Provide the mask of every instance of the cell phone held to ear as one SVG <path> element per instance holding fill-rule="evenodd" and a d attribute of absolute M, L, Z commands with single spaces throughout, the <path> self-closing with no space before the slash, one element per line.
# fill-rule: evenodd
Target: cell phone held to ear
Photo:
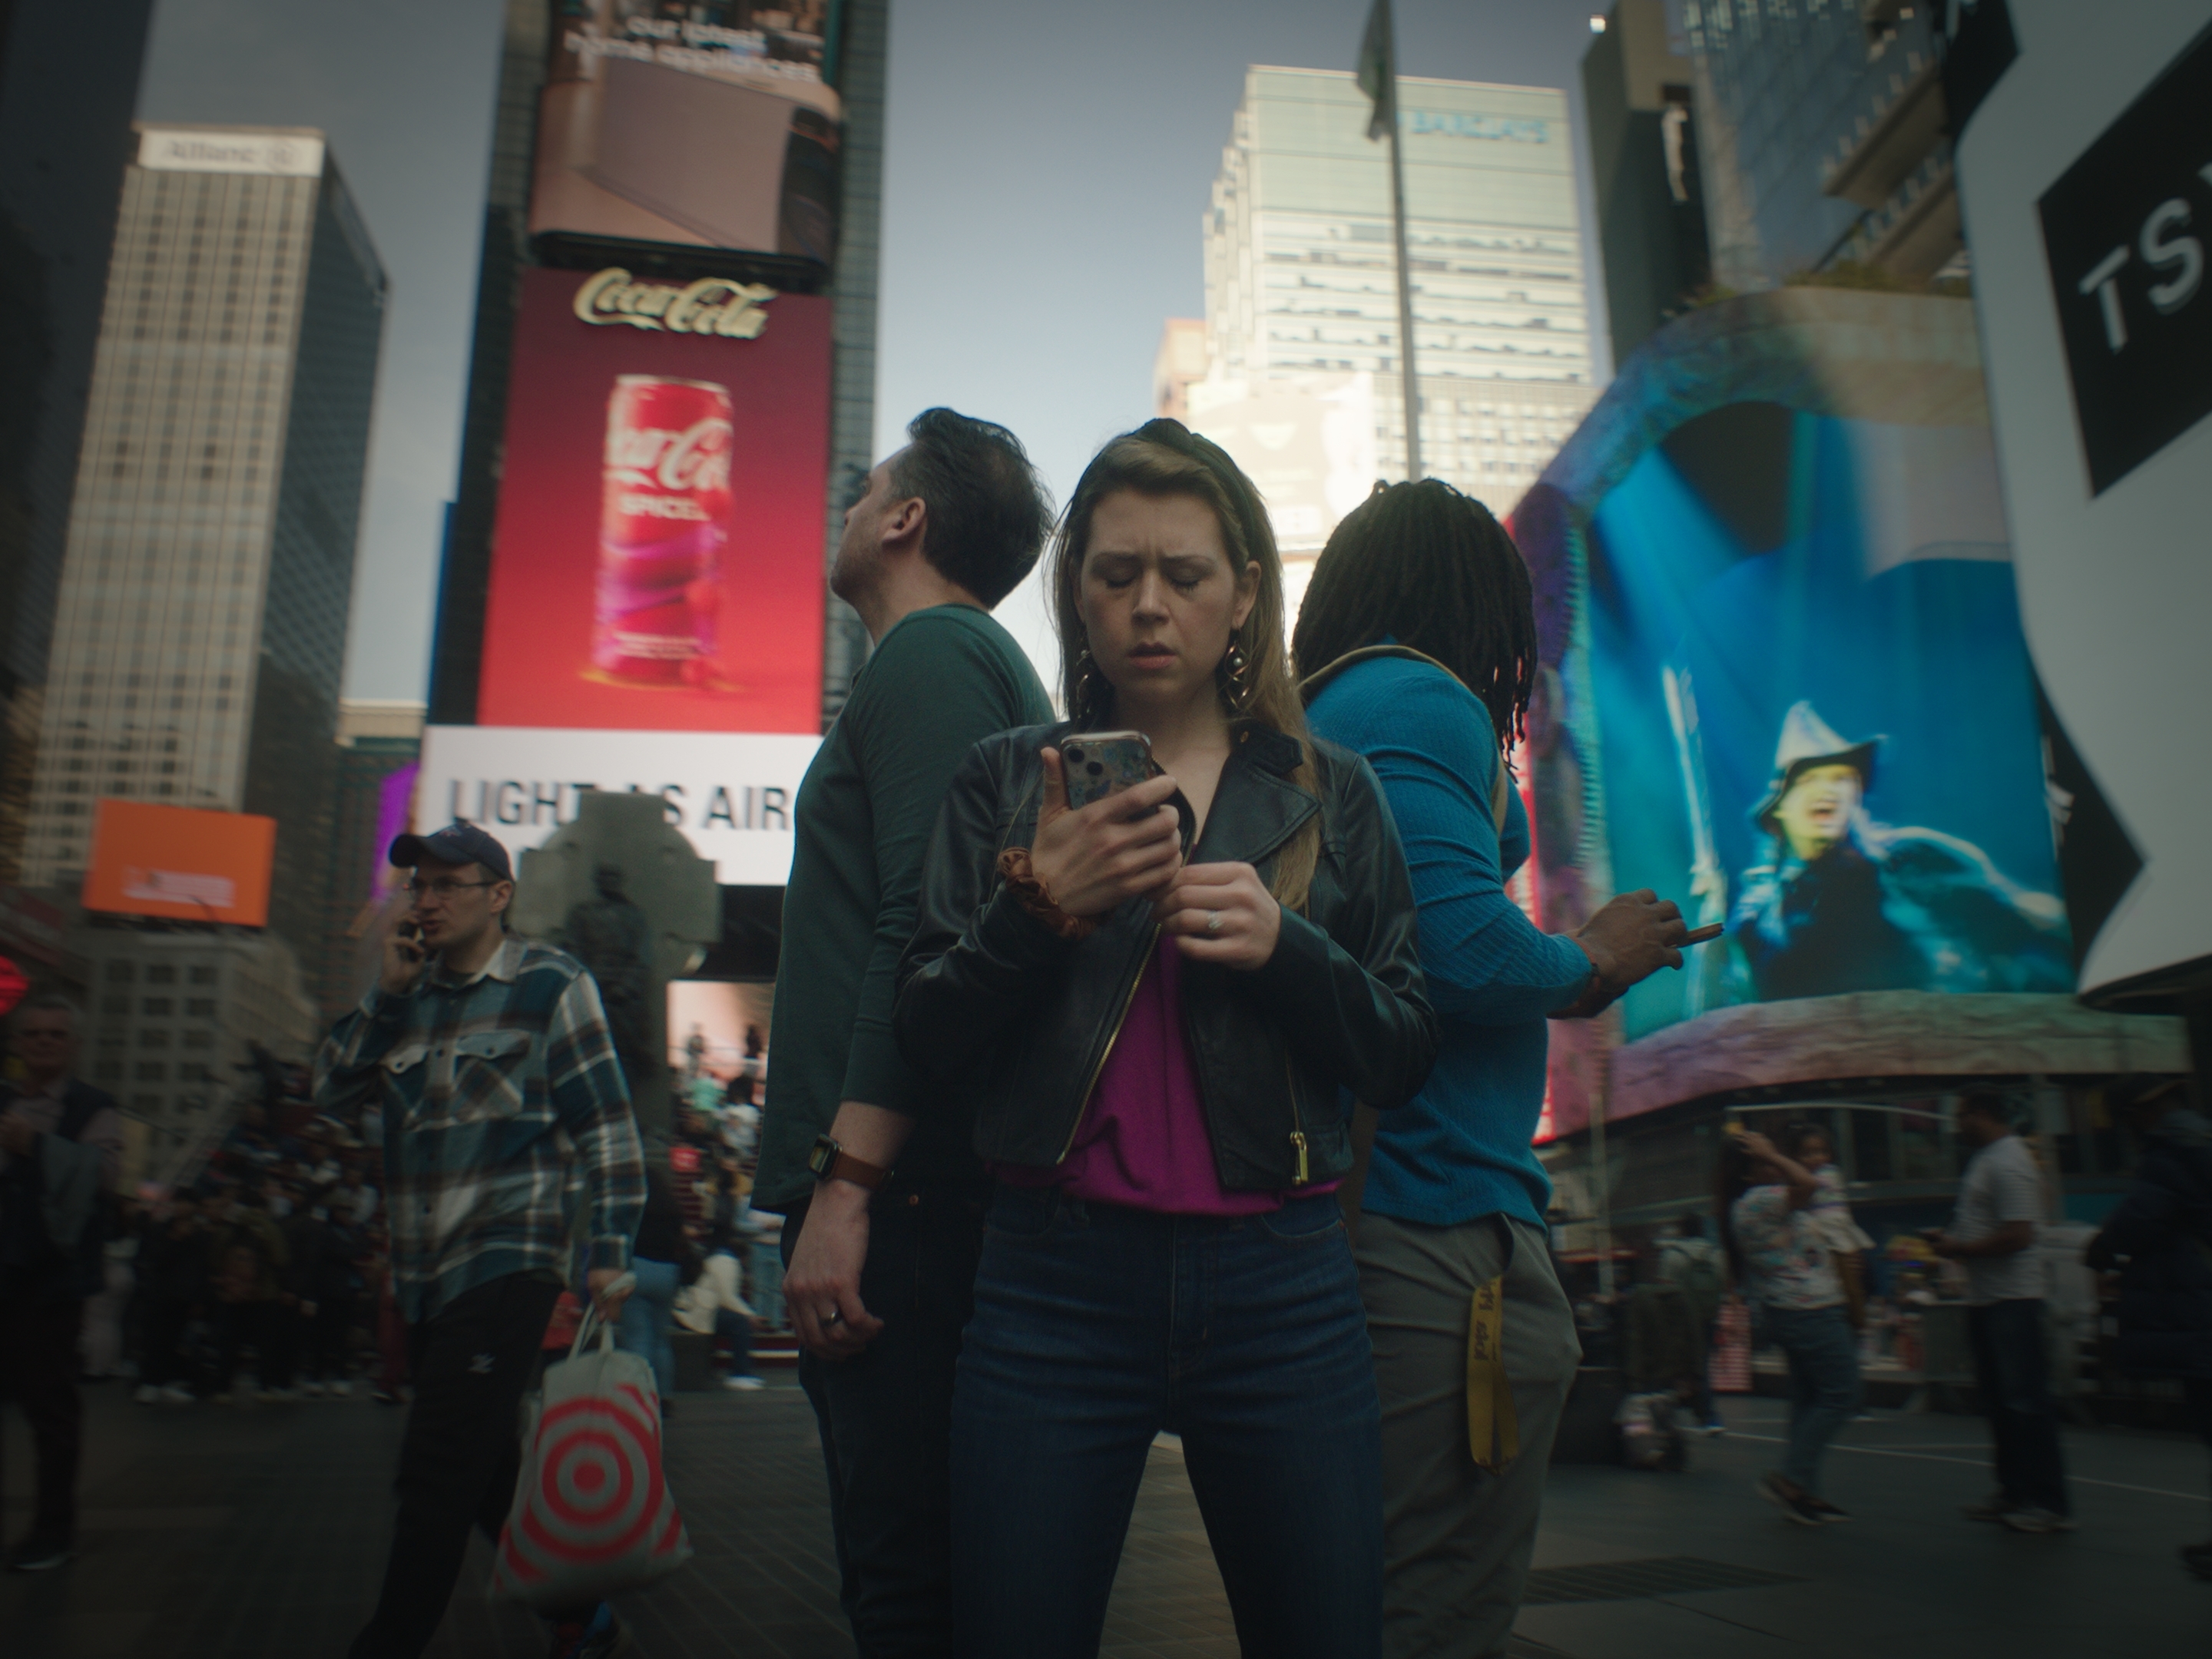
<path fill-rule="evenodd" d="M 1060 748 L 1068 809 L 1076 811 L 1158 775 L 1159 769 L 1152 757 L 1148 738 L 1139 732 L 1130 731 L 1087 733 L 1065 740 Z"/>

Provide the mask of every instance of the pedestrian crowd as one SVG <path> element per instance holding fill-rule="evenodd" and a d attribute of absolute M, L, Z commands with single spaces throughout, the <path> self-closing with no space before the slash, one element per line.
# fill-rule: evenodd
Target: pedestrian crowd
<path fill-rule="evenodd" d="M 1614 897 L 1571 937 L 1541 933 L 1506 890 L 1531 850 L 1529 813 L 1508 767 L 1538 682 L 1534 609 L 1525 565 L 1490 512 L 1438 480 L 1382 487 L 1338 526 L 1289 632 L 1283 566 L 1260 494 L 1224 451 L 1169 419 L 1105 445 L 1056 521 L 1013 434 L 939 408 L 855 488 L 830 578 L 876 646 L 799 789 L 771 1032 L 719 1124 L 700 1115 L 702 1044 L 691 1046 L 669 1132 L 642 1136 L 593 981 L 573 956 L 507 930 L 514 875 L 501 843 L 464 822 L 392 845 L 414 901 L 372 988 L 317 1057 L 313 1105 L 347 1136 L 328 1191 L 263 1129 L 219 1198 L 150 1221 L 162 1240 L 207 1230 L 201 1279 L 219 1367 L 248 1346 L 277 1352 L 280 1386 L 345 1344 L 320 1311 L 367 1270 L 412 1385 L 387 1572 L 355 1659 L 420 1654 L 445 1611 L 471 1527 L 496 1540 L 526 1467 L 518 1409 L 587 1304 L 614 1322 L 670 1401 L 680 1343 L 720 1338 L 741 1388 L 755 1323 L 787 1307 L 820 1438 L 844 1609 L 860 1653 L 1045 1659 L 1095 1654 L 1139 1480 L 1157 1436 L 1178 1435 L 1243 1650 L 1285 1659 L 1504 1653 L 1527 1582 L 1551 1450 L 1589 1336 L 1548 1248 L 1552 1185 L 1531 1147 L 1544 1097 L 1548 1020 L 1591 1018 L 1698 944 L 1674 905 L 1646 890 Z M 1826 1146 L 1744 1133 L 1728 1146 L 1717 1247 L 1686 1225 L 1627 1300 L 1639 1382 L 1710 1425 L 1709 1361 L 1731 1275 L 1790 1368 L 1790 1442 L 1765 1495 L 1808 1526 L 1849 1518 L 1822 1491 L 1821 1452 L 1857 1408 L 1856 1235 Z M 1990 1517 L 2026 1532 L 2071 1523 L 2021 1239 L 2036 1218 L 2002 1108 L 1969 1096 L 1959 1125 L 1976 1152 L 1954 1223 L 1929 1248 L 1966 1262 L 2002 1490 Z M 2212 1285 L 2179 1242 L 2212 1228 L 2200 1119 L 2160 1118 L 2171 1147 L 2100 1241 L 2131 1277 L 2147 1360 L 2212 1378 Z M 993 610 L 1046 552 L 1044 588 L 1059 640 L 1061 716 Z M 572 1603 L 547 1604 L 556 1659 L 607 1659 L 635 1645 L 604 1595 L 580 1579 Z M 353 1138 L 380 1144 L 381 1236 L 344 1182 Z"/>

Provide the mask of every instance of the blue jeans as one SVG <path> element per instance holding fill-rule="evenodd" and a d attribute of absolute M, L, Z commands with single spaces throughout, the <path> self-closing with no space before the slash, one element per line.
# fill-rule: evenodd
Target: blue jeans
<path fill-rule="evenodd" d="M 1787 1358 L 1791 1389 L 1790 1432 L 1780 1473 L 1788 1480 L 1814 1496 L 1820 1495 L 1820 1465 L 1829 1442 L 1858 1410 L 1863 1397 L 1856 1336 L 1841 1307 L 1793 1310 L 1767 1307 L 1763 1310 L 1764 1329 Z"/>
<path fill-rule="evenodd" d="M 1155 1434 L 1177 1432 L 1244 1651 L 1279 1659 L 1370 1659 L 1379 1652 L 1382 1568 L 1379 1407 L 1364 1311 L 1341 1215 L 1333 1195 L 1293 1200 L 1274 1214 L 1240 1218 L 1170 1216 L 1066 1199 L 1054 1189 L 1001 1188 L 990 1212 L 974 1309 L 960 1358 L 952 1410 L 953 1612 L 963 1659 L 1070 1659 L 1095 1655 L 1128 1522 Z"/>
<path fill-rule="evenodd" d="M 2039 1507 L 2065 1516 L 2072 1512 L 2058 1431 L 2057 1407 L 2049 1389 L 2041 1298 L 2006 1300 L 1967 1308 L 1968 1327 L 1981 1404 L 1992 1428 L 1995 1473 L 2006 1504 Z"/>
<path fill-rule="evenodd" d="M 660 1399 L 669 1401 L 675 1390 L 675 1369 L 671 1330 L 673 1316 L 673 1298 L 679 1286 L 680 1273 L 677 1264 L 635 1256 L 631 1263 L 637 1286 L 622 1306 L 616 1334 L 617 1348 L 644 1357 L 652 1366 Z"/>

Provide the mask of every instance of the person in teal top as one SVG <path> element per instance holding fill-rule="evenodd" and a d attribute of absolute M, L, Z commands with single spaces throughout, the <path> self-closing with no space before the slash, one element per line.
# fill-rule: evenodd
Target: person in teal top
<path fill-rule="evenodd" d="M 1532 847 L 1521 797 L 1502 775 L 1504 744 L 1520 732 L 1537 668 L 1535 625 L 1527 571 L 1508 534 L 1485 507 L 1439 480 L 1383 487 L 1340 523 L 1317 564 L 1293 637 L 1314 732 L 1364 755 L 1381 780 L 1412 870 L 1423 967 L 1439 1025 L 1439 1058 L 1419 1096 L 1376 1118 L 1355 1246 L 1382 1401 L 1385 1529 L 1384 1656 L 1503 1654 L 1527 1578 L 1552 1441 L 1579 1355 L 1571 1312 L 1550 1264 L 1544 1226 L 1551 1186 L 1531 1145 L 1545 1094 L 1548 1018 L 1589 1017 L 1660 966 L 1679 967 L 1685 929 L 1676 907 L 1646 891 L 1616 897 L 1572 939 L 1539 931 L 1504 890 Z M 1475 1297 L 1494 1285 L 1502 1295 L 1503 1367 L 1513 1433 L 1478 1449 L 1470 1444 L 1467 1391 Z"/>

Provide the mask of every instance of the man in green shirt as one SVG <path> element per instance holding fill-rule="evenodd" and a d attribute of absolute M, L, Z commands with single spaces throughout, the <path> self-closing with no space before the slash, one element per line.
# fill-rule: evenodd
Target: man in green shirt
<path fill-rule="evenodd" d="M 799 1372 L 820 1424 L 845 1607 L 860 1656 L 951 1655 L 948 1441 L 954 1371 L 981 1244 L 988 1180 L 972 1151 L 966 1122 L 899 1054 L 891 1030 L 896 968 L 913 931 L 922 856 L 954 771 L 973 743 L 1000 730 L 1053 718 L 1044 691 L 1021 648 L 988 613 L 1036 564 L 1051 511 L 1020 442 L 1004 428 L 933 408 L 908 425 L 909 445 L 875 468 L 847 516 L 830 584 L 860 615 L 876 647 L 807 773 L 796 801 L 794 857 L 786 896 L 755 1204 L 786 1214 L 784 1296 L 803 1347 Z"/>

